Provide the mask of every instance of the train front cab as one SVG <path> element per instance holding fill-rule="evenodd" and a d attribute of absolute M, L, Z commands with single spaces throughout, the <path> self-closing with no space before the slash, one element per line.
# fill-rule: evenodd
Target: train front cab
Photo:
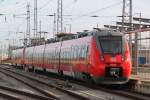
<path fill-rule="evenodd" d="M 91 70 L 91 75 L 95 82 L 99 84 L 122 84 L 128 82 L 129 77 L 131 73 L 131 65 L 130 54 L 128 44 L 123 35 L 122 35 L 118 33 L 113 33 L 109 35 L 95 36 L 95 39 L 93 39 L 92 46 L 91 54 L 91 58 L 92 66 L 90 72 Z"/>

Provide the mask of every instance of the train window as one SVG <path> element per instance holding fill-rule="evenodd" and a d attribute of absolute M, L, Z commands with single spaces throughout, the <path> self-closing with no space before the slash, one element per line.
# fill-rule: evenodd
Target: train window
<path fill-rule="evenodd" d="M 67 48 L 67 64 L 69 61 L 69 50 Z"/>
<path fill-rule="evenodd" d="M 79 55 L 78 56 L 79 49 L 77 45 L 75 48 L 75 59 L 77 59 Z"/>
<path fill-rule="evenodd" d="M 52 60 L 53 59 L 52 50 L 50 53 L 50 60 Z"/>
<path fill-rule="evenodd" d="M 64 58 L 66 61 L 66 51 L 64 51 Z"/>
<path fill-rule="evenodd" d="M 46 59 L 46 63 L 50 63 L 51 62 L 50 57 L 50 52 L 46 52 L 48 53 L 45 53 Z"/>
<path fill-rule="evenodd" d="M 57 53 L 56 55 L 56 49 L 54 52 L 54 59 L 56 63 L 56 59 L 57 57 L 56 58 Z"/>
<path fill-rule="evenodd" d="M 36 61 L 36 60 L 37 55 L 35 51 L 33 58 L 34 61 Z"/>
<path fill-rule="evenodd" d="M 99 37 L 99 40 L 102 51 L 104 53 L 114 54 L 119 53 L 120 54 L 121 53 L 122 55 L 122 37 L 120 36 L 103 36 Z"/>
<path fill-rule="evenodd" d="M 68 60 L 70 60 L 70 52 L 68 48 Z"/>
<path fill-rule="evenodd" d="M 85 47 L 83 45 L 81 48 L 81 59 L 84 59 L 85 58 L 84 54 L 85 56 Z"/>
<path fill-rule="evenodd" d="M 57 51 L 55 49 L 55 62 L 57 58 Z"/>
<path fill-rule="evenodd" d="M 84 45 L 83 44 L 80 48 L 80 52 L 79 50 L 80 54 L 79 57 L 80 59 L 84 59 L 85 58 L 86 50 L 86 46 Z"/>
<path fill-rule="evenodd" d="M 37 57 L 37 53 L 35 51 L 34 56 L 35 60 Z"/>
<path fill-rule="evenodd" d="M 28 59 L 32 58 L 31 57 L 31 53 L 28 51 L 27 50 L 28 53 L 26 57 Z"/>
<path fill-rule="evenodd" d="M 60 59 L 64 60 L 63 59 L 63 51 L 61 51 L 60 55 Z"/>
<path fill-rule="evenodd" d="M 50 52 L 50 60 L 52 60 L 52 52 Z"/>
<path fill-rule="evenodd" d="M 62 63 L 64 60 L 64 50 L 63 52 L 62 50 L 61 55 Z"/>
<path fill-rule="evenodd" d="M 49 57 L 49 63 L 52 63 L 52 52 L 50 50 Z"/>
<path fill-rule="evenodd" d="M 66 48 L 64 52 L 65 58 L 64 56 L 65 60 L 66 62 L 67 56 Z"/>
<path fill-rule="evenodd" d="M 40 53 L 37 52 L 37 63 L 39 63 Z"/>
<path fill-rule="evenodd" d="M 60 56 L 61 60 L 63 57 L 63 52 L 61 51 Z"/>
<path fill-rule="evenodd" d="M 25 53 L 27 53 L 25 57 L 27 58 L 25 59 L 29 59 L 30 53 L 27 49 L 27 52 Z"/>
<path fill-rule="evenodd" d="M 63 52 L 64 56 L 63 54 L 63 58 L 65 61 L 65 51 Z"/>
<path fill-rule="evenodd" d="M 63 60 L 65 60 L 65 50 L 63 53 Z"/>
<path fill-rule="evenodd" d="M 65 56 L 66 54 L 65 58 L 66 57 L 65 59 L 67 62 L 68 58 L 68 52 L 66 48 L 65 50 Z"/>
<path fill-rule="evenodd" d="M 44 56 L 44 60 L 47 65 L 49 61 L 49 52 L 45 51 Z"/>
<path fill-rule="evenodd" d="M 79 46 L 78 45 L 76 50 L 77 52 L 77 60 L 80 56 L 80 52 L 81 50 Z"/>
<path fill-rule="evenodd" d="M 59 52 L 58 51 L 56 52 L 57 60 L 59 59 Z"/>
<path fill-rule="evenodd" d="M 29 55 L 29 59 L 32 60 L 33 56 L 33 52 L 30 52 Z"/>
<path fill-rule="evenodd" d="M 38 56 L 39 54 L 38 59 L 42 57 L 42 53 L 40 52 L 38 52 Z"/>
<path fill-rule="evenodd" d="M 49 52 L 46 54 L 48 62 L 50 59 L 51 61 L 51 52 Z"/>
<path fill-rule="evenodd" d="M 55 53 L 56 52 L 52 51 L 52 57 L 53 61 L 55 58 Z"/>
<path fill-rule="evenodd" d="M 36 57 L 35 59 L 37 62 L 39 54 L 36 52 Z"/>
<path fill-rule="evenodd" d="M 74 50 L 74 61 L 77 57 L 77 50 L 75 45 Z"/>
<path fill-rule="evenodd" d="M 53 60 L 53 54 L 52 50 L 50 54 L 51 60 Z"/>
<path fill-rule="evenodd" d="M 83 50 L 83 56 L 82 56 L 84 59 L 87 58 L 88 48 L 88 46 L 86 45 L 84 45 Z"/>
<path fill-rule="evenodd" d="M 41 51 L 39 54 L 39 61 L 41 62 L 43 57 Z"/>
<path fill-rule="evenodd" d="M 67 61 L 69 58 L 69 52 L 67 48 Z"/>
<path fill-rule="evenodd" d="M 27 52 L 25 53 L 27 53 L 25 57 L 27 59 L 29 59 L 30 53 L 27 49 Z"/>
<path fill-rule="evenodd" d="M 85 57 L 86 59 L 88 55 L 89 46 L 87 44 L 86 48 L 86 52 Z"/>
<path fill-rule="evenodd" d="M 61 51 L 60 56 L 61 59 L 63 59 L 63 51 Z"/>
<path fill-rule="evenodd" d="M 69 60 L 69 50 L 67 48 L 67 63 Z"/>
<path fill-rule="evenodd" d="M 77 46 L 73 46 L 71 47 L 71 51 L 70 58 L 73 59 L 78 59 L 80 56 L 80 47 L 76 45 Z"/>
<path fill-rule="evenodd" d="M 68 56 L 67 62 L 69 63 L 70 59 L 70 52 L 68 48 L 68 54 L 67 52 Z"/>
<path fill-rule="evenodd" d="M 69 64 L 70 59 L 70 53 L 69 48 L 67 49 L 68 51 L 67 55 L 68 53 L 68 60 L 67 58 Z"/>
<path fill-rule="evenodd" d="M 66 52 L 64 50 L 64 64 L 66 60 Z"/>
<path fill-rule="evenodd" d="M 73 54 L 74 50 L 73 52 L 73 47 L 71 47 L 70 52 L 70 57 L 71 61 L 73 58 Z"/>
<path fill-rule="evenodd" d="M 77 54 L 76 56 L 76 52 L 77 52 L 75 47 L 74 46 L 74 50 L 73 57 L 75 61 Z"/>
<path fill-rule="evenodd" d="M 39 61 L 40 55 L 41 54 L 37 52 L 37 61 Z"/>
<path fill-rule="evenodd" d="M 80 46 L 78 46 L 78 58 L 81 58 L 82 54 L 82 47 Z"/>
<path fill-rule="evenodd" d="M 74 57 L 74 48 L 75 47 L 71 46 L 71 59 L 75 58 Z"/>

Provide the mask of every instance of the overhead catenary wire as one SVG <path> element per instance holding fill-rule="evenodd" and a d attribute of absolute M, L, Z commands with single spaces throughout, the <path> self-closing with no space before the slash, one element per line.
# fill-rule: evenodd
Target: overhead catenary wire
<path fill-rule="evenodd" d="M 53 0 L 48 0 L 47 2 L 37 9 L 40 10 L 48 6 Z"/>
<path fill-rule="evenodd" d="M 114 3 L 105 7 L 92 11 L 81 15 L 74 19 L 72 20 L 76 20 L 82 18 L 80 17 L 85 17 L 93 14 L 104 10 L 108 9 L 112 7 L 117 6 L 120 4 L 122 4 L 122 0 L 121 2 Z"/>

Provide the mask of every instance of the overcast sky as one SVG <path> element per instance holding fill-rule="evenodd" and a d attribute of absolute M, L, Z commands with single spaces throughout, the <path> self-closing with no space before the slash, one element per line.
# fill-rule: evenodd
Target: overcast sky
<path fill-rule="evenodd" d="M 72 32 L 76 32 L 81 31 L 86 29 L 90 30 L 98 24 L 100 26 L 98 27 L 103 27 L 104 24 L 110 24 L 115 25 L 115 21 L 119 20 L 119 18 L 115 17 L 121 15 L 122 9 L 122 0 L 63 0 L 63 11 L 64 15 L 73 15 L 71 16 L 64 16 L 64 28 L 65 26 L 68 32 L 70 27 L 66 25 L 71 23 L 72 27 Z M 27 2 L 30 2 L 31 16 L 31 29 L 33 29 L 33 1 L 35 0 L 0 0 L 0 13 L 5 15 L 1 16 L 0 17 L 0 38 L 1 38 L 0 42 L 4 42 L 3 40 L 10 38 L 14 39 L 19 38 L 23 38 L 23 36 L 21 33 L 19 34 L 15 34 L 16 32 L 26 32 L 26 6 Z M 46 35 L 48 39 L 52 36 L 53 24 L 53 17 L 49 17 L 46 15 L 51 14 L 52 14 L 56 12 L 57 4 L 57 0 L 38 0 L 38 21 L 41 20 L 42 22 L 42 31 L 46 31 L 50 33 Z M 136 14 L 141 12 L 143 17 L 145 17 L 150 18 L 150 12 L 149 14 L 150 9 L 149 4 L 150 6 L 150 0 L 133 0 L 133 14 L 134 16 L 138 16 L 140 15 Z M 97 18 L 89 17 L 92 16 L 95 15 L 100 16 Z M 19 18 L 14 17 L 15 14 Z M 33 30 L 31 30 L 31 34 L 33 34 Z"/>

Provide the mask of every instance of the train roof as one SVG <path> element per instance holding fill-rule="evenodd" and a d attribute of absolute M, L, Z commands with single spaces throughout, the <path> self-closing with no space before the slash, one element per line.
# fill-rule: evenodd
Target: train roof
<path fill-rule="evenodd" d="M 60 34 L 59 37 L 55 38 L 53 38 L 49 39 L 48 43 L 51 43 L 61 41 L 70 40 L 74 39 L 81 38 L 89 36 L 123 36 L 123 34 L 122 34 L 119 32 L 118 32 L 111 30 L 104 29 L 98 28 L 93 28 L 95 29 L 91 31 L 85 30 L 82 32 L 77 32 L 77 34 Z"/>
<path fill-rule="evenodd" d="M 99 28 L 95 28 L 91 31 L 87 30 L 85 30 L 82 32 L 77 32 L 77 34 L 62 34 L 57 37 L 48 39 L 45 43 L 45 44 L 54 43 L 62 41 L 71 40 L 85 37 L 90 36 L 122 36 L 124 35 L 119 32 L 111 30 Z M 39 45 L 31 45 L 26 47 L 38 46 L 41 45 L 44 45 L 39 43 Z M 20 49 L 24 47 L 19 47 L 16 49 Z"/>
<path fill-rule="evenodd" d="M 123 36 L 125 34 L 121 34 L 123 33 L 117 31 L 104 29 L 94 28 L 93 32 L 96 33 L 93 35 L 100 36 Z"/>

